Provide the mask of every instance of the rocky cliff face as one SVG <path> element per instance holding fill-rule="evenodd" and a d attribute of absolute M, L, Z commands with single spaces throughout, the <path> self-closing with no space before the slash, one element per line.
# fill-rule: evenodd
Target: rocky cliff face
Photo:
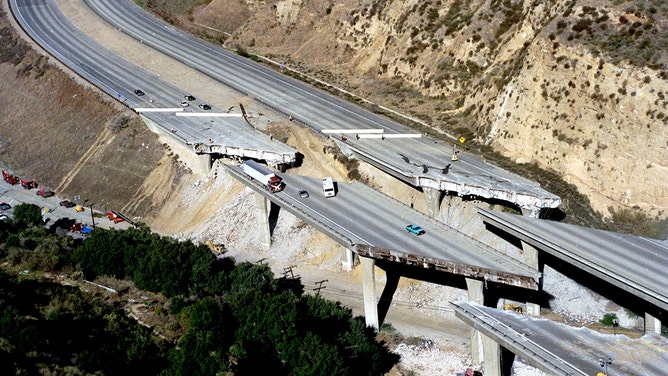
<path fill-rule="evenodd" d="M 661 2 L 583 0 L 537 1 L 482 0 L 336 1 L 327 0 L 233 1 L 213 0 L 207 5 L 193 6 L 186 23 L 204 25 L 207 34 L 218 32 L 229 48 L 241 47 L 254 54 L 267 55 L 346 88 L 377 103 L 395 108 L 422 120 L 433 128 L 457 135 L 465 133 L 516 161 L 537 163 L 540 167 L 557 172 L 589 197 L 595 209 L 606 215 L 609 208 L 639 207 L 652 215 L 665 216 L 668 203 L 668 136 L 667 84 L 668 6 Z"/>

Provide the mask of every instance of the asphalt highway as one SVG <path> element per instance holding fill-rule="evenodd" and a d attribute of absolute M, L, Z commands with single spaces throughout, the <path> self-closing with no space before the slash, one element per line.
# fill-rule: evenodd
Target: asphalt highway
<path fill-rule="evenodd" d="M 325 197 L 322 188 L 322 179 L 285 173 L 279 175 L 285 184 L 282 191 L 270 194 L 261 183 L 249 177 L 237 166 L 227 166 L 237 178 L 241 179 L 255 190 L 263 193 L 271 200 L 342 243 L 351 250 L 357 245 L 366 245 L 378 250 L 385 250 L 390 252 L 455 263 L 464 275 L 474 276 L 478 278 L 494 280 L 496 275 L 502 275 L 514 280 L 518 278 L 535 287 L 538 283 L 539 273 L 528 266 L 406 205 L 361 183 L 334 182 L 337 192 L 335 197 Z M 424 235 L 416 235 L 405 230 L 408 224 L 417 224 L 425 230 Z M 308 199 L 300 196 L 300 190 L 306 190 L 309 194 Z"/>

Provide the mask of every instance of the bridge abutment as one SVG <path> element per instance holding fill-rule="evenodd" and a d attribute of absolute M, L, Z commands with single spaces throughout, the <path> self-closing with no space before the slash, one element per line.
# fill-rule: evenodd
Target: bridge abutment
<path fill-rule="evenodd" d="M 271 234 L 269 220 L 269 209 L 270 207 L 267 199 L 261 194 L 257 192 L 254 192 L 256 203 L 256 209 L 257 217 L 259 224 L 259 228 L 261 236 L 261 243 L 264 248 L 267 249 L 271 246 Z"/>
<path fill-rule="evenodd" d="M 359 257 L 362 270 L 362 278 L 363 296 L 365 316 L 366 325 L 374 327 L 377 331 L 379 328 L 379 320 L 377 303 L 375 279 L 375 260 L 367 257 Z"/>

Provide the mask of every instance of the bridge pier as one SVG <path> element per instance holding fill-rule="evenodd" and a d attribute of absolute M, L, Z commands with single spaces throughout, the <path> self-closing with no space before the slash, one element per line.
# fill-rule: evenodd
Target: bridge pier
<path fill-rule="evenodd" d="M 378 330 L 379 328 L 379 320 L 377 303 L 375 279 L 375 259 L 359 256 L 362 272 L 362 278 L 363 296 L 365 316 L 365 321 L 367 326 L 371 326 Z"/>
<path fill-rule="evenodd" d="M 484 363 L 485 376 L 502 376 L 501 363 L 501 345 L 491 338 L 481 333 L 480 334 L 482 341 L 483 350 L 484 356 Z"/>
<path fill-rule="evenodd" d="M 539 260 L 539 253 L 537 249 L 525 241 L 521 240 L 521 244 L 524 257 L 524 263 L 540 272 L 543 272 Z M 538 303 L 526 301 L 526 315 L 533 317 L 540 317 L 541 305 Z M 534 207 L 532 208 L 522 208 L 522 215 L 534 218 L 539 218 L 540 208 Z M 539 282 L 539 291 L 542 291 L 542 275 Z"/>
<path fill-rule="evenodd" d="M 259 224 L 259 228 L 261 236 L 261 245 L 267 250 L 271 245 L 271 235 L 269 219 L 269 210 L 270 206 L 268 200 L 261 194 L 257 192 L 254 192 L 256 203 L 257 217 Z"/>
<path fill-rule="evenodd" d="M 350 249 L 346 248 L 342 251 L 344 252 L 342 263 L 343 268 L 349 271 L 353 269 L 354 263 L 354 252 Z"/>
<path fill-rule="evenodd" d="M 440 214 L 441 199 L 443 195 L 442 191 L 434 188 L 428 187 L 422 187 L 426 200 L 427 211 L 427 215 L 433 218 L 438 218 Z"/>
<path fill-rule="evenodd" d="M 482 335 L 479 330 L 471 327 L 471 346 L 472 362 L 475 364 L 482 364 L 484 360 L 483 356 L 484 354 Z M 467 289 L 468 293 L 468 300 L 478 304 L 484 304 L 484 294 L 483 290 L 484 286 L 484 282 L 480 280 L 466 278 Z"/>
<path fill-rule="evenodd" d="M 657 318 L 653 316 L 646 312 L 644 316 L 644 328 L 645 334 L 656 334 L 660 335 L 661 333 L 661 321 Z"/>
<path fill-rule="evenodd" d="M 213 163 L 212 164 L 213 159 L 211 154 L 205 153 L 207 154 L 198 154 L 198 159 L 200 163 L 200 165 L 204 173 L 208 175 L 211 171 Z"/>

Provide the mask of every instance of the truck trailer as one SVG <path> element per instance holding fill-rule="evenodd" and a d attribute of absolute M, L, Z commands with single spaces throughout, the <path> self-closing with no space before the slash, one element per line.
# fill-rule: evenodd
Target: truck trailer
<path fill-rule="evenodd" d="M 252 160 L 248 160 L 243 162 L 242 167 L 243 171 L 250 177 L 258 181 L 264 185 L 267 189 L 273 193 L 281 191 L 283 188 L 283 184 L 282 179 L 273 172 L 269 170 L 257 162 Z"/>

